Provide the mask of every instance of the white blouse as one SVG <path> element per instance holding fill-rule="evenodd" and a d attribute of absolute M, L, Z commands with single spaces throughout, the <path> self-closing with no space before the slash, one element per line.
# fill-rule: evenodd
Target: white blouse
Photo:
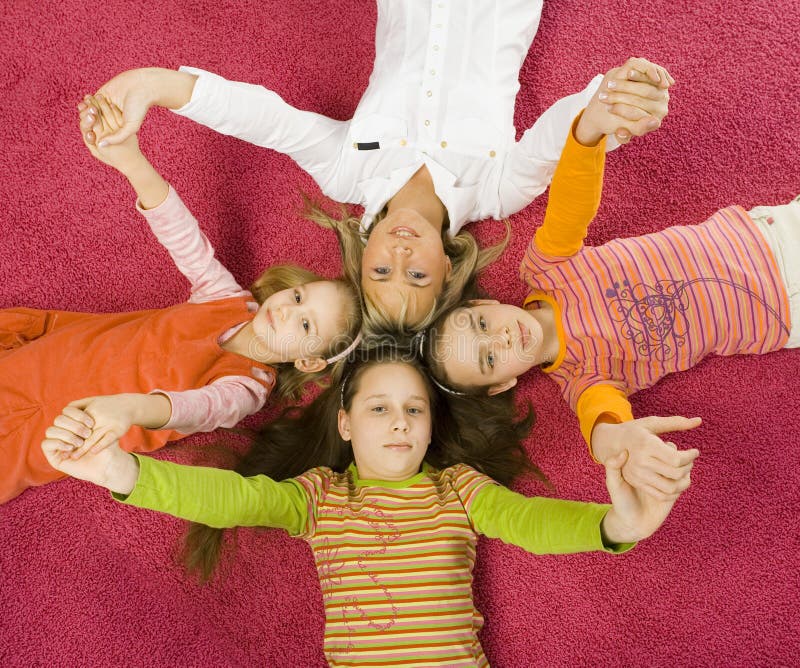
<path fill-rule="evenodd" d="M 324 194 L 335 200 L 364 206 L 363 227 L 368 228 L 374 217 L 423 164 L 430 170 L 436 194 L 448 210 L 451 236 L 457 234 L 467 221 L 507 217 L 523 208 L 548 187 L 574 117 L 584 108 L 603 78 L 598 74 L 583 91 L 557 101 L 516 143 L 513 116 L 520 69 L 539 24 L 542 0 L 378 0 L 375 61 L 369 84 L 351 121 L 339 121 L 288 106 L 277 94 L 260 86 L 228 81 L 218 76 L 189 66 L 180 69 L 198 76 L 191 100 L 178 113 L 215 130 L 289 155 L 315 179 Z"/>

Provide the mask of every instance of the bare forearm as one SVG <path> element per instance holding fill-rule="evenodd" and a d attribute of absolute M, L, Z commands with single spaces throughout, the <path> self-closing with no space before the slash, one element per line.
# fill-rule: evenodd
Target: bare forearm
<path fill-rule="evenodd" d="M 172 109 L 178 109 L 186 105 L 191 99 L 197 76 L 186 72 L 162 68 L 143 68 L 137 71 L 140 77 L 140 84 L 147 93 L 151 104 Z"/>
<path fill-rule="evenodd" d="M 155 208 L 165 200 L 169 190 L 169 186 L 165 179 L 160 175 L 144 156 L 140 153 L 138 158 L 130 162 L 124 169 L 120 169 L 135 191 L 142 208 L 147 209 Z"/>
<path fill-rule="evenodd" d="M 153 394 L 142 394 L 130 395 L 133 397 L 132 406 L 132 423 L 141 427 L 149 429 L 158 429 L 164 426 L 170 419 L 172 410 L 170 401 L 168 397 L 159 393 Z"/>

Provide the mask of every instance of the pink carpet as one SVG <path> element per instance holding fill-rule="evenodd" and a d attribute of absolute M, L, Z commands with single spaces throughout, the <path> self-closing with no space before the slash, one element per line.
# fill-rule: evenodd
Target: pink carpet
<path fill-rule="evenodd" d="M 800 352 L 781 352 L 763 358 L 713 359 L 636 397 L 637 413 L 702 415 L 705 426 L 677 442 L 702 449 L 692 485 L 660 532 L 626 556 L 535 557 L 497 542 L 481 542 L 476 577 L 476 601 L 487 618 L 482 640 L 494 666 L 796 666 L 799 654 L 798 587 Z M 2 3 L 0 70 L 0 305 L 107 311 L 163 306 L 186 298 L 186 286 L 132 208 L 134 197 L 122 178 L 90 159 L 77 134 L 74 109 L 77 101 L 119 71 L 136 66 L 189 64 L 273 88 L 295 105 L 345 119 L 353 112 L 371 68 L 375 11 L 370 0 L 236 2 L 18 0 Z M 237 558 L 221 579 L 204 588 L 186 578 L 175 559 L 181 522 L 116 504 L 100 490 L 79 482 L 66 481 L 29 491 L 0 510 L 0 666 L 322 666 L 322 600 L 308 548 L 278 532 L 240 531 Z M 671 113 L 659 132 L 609 157 L 604 201 L 590 243 L 703 219 L 721 205 L 783 202 L 800 192 L 800 56 L 797 49 L 800 5 L 789 0 L 740 2 L 561 0 L 547 2 L 537 38 L 524 67 L 516 121 L 524 129 L 550 103 L 630 55 L 645 55 L 667 66 L 676 79 Z M 223 261 L 244 284 L 271 262 L 295 258 L 327 273 L 335 269 L 335 239 L 296 216 L 300 188 L 316 194 L 313 183 L 289 159 L 220 135 L 158 110 L 146 123 L 141 145 L 195 212 Z M 602 471 L 589 461 L 574 421 L 549 380 L 531 377 L 521 387 L 540 409 L 529 450 L 565 497 L 605 500 Z M 544 197 L 513 219 L 514 245 L 488 275 L 485 286 L 502 299 L 519 301 L 525 293 L 515 274 L 525 243 L 544 212 Z M 202 438 L 165 449 L 163 456 L 182 461 L 204 462 Z M 500 233 L 498 223 L 472 226 L 484 239 Z"/>

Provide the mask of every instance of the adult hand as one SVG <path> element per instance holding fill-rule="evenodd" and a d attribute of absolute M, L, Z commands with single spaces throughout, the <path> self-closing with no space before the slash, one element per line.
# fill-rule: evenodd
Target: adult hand
<path fill-rule="evenodd" d="M 609 71 L 584 112 L 575 134 L 580 142 L 589 145 L 596 143 L 604 135 L 614 134 L 620 143 L 626 143 L 634 136 L 641 136 L 659 128 L 663 119 L 668 114 L 669 88 L 674 84 L 674 80 L 665 69 L 642 58 L 630 58 L 624 64 Z"/>

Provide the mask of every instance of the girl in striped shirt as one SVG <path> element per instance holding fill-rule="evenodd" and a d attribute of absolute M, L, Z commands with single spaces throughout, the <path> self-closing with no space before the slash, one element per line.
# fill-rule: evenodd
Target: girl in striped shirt
<path fill-rule="evenodd" d="M 137 208 L 191 285 L 190 301 L 172 307 L 133 313 L 90 314 L 15 308 L 0 311 L 0 504 L 29 488 L 64 477 L 44 460 L 39 445 L 47 428 L 67 403 L 76 402 L 66 413 L 85 411 L 95 420 L 94 433 L 73 456 L 104 447 L 121 437 L 124 448 L 151 451 L 187 434 L 233 425 L 262 408 L 277 381 L 279 393 L 289 397 L 351 349 L 361 323 L 358 293 L 344 280 L 327 280 L 299 267 L 275 266 L 264 272 L 249 292 L 219 263 L 209 242 L 177 194 L 141 154 L 135 134 L 120 145 L 102 148 L 86 143 L 95 158 L 117 169 L 128 179 L 138 195 Z M 120 128 L 121 114 L 101 99 L 94 99 L 97 116 L 95 132 L 101 136 Z"/>
<path fill-rule="evenodd" d="M 623 449 L 630 453 L 622 472 L 628 482 L 662 499 L 680 491 L 681 468 L 697 451 L 678 452 L 664 444 L 657 434 L 699 426 L 699 419 L 649 417 L 634 421 L 627 395 L 652 385 L 668 373 L 691 368 L 707 355 L 757 354 L 800 345 L 800 201 L 777 207 L 760 207 L 749 212 L 735 206 L 719 211 L 702 224 L 672 228 L 644 236 L 615 240 L 598 247 L 583 247 L 587 227 L 597 211 L 602 188 L 605 138 L 594 121 L 595 98 L 576 120 L 553 179 L 545 219 L 527 249 L 519 272 L 531 291 L 522 308 L 489 300 L 468 301 L 438 319 L 423 342 L 423 354 L 438 382 L 449 391 L 468 394 L 496 394 L 512 388 L 520 375 L 537 366 L 556 381 L 578 420 L 593 457 L 602 463 Z M 612 91 L 604 103 L 614 103 L 618 98 Z"/>
<path fill-rule="evenodd" d="M 217 527 L 265 526 L 282 528 L 310 544 L 320 579 L 326 617 L 324 651 L 330 666 L 488 666 L 477 635 L 484 622 L 472 599 L 472 576 L 478 535 L 496 537 L 535 553 L 567 553 L 596 550 L 619 553 L 651 534 L 662 524 L 675 502 L 637 495 L 620 474 L 624 453 L 605 462 L 612 506 L 521 496 L 456 458 L 458 452 L 474 453 L 474 442 L 458 440 L 480 422 L 458 424 L 419 365 L 382 351 L 350 366 L 344 377 L 290 422 L 301 430 L 294 433 L 295 451 L 311 447 L 303 432 L 316 431 L 317 457 L 324 453 L 336 467 L 318 467 L 279 482 L 263 474 L 245 478 L 236 472 L 180 465 L 127 454 L 115 445 L 76 461 L 69 457 L 82 430 L 92 428 L 89 415 L 70 416 L 70 427 L 53 427 L 42 447 L 49 462 L 63 472 L 108 488 L 119 501 Z M 509 456 L 514 450 L 498 441 L 496 450 L 487 450 L 484 462 L 497 467 L 497 451 Z M 688 483 L 691 462 L 684 471 Z"/>

